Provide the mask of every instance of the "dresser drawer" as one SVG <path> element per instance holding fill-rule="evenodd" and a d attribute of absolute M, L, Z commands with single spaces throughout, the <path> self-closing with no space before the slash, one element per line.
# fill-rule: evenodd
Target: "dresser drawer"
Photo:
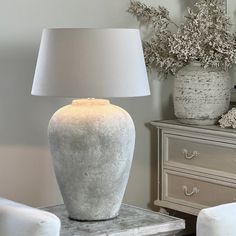
<path fill-rule="evenodd" d="M 195 208 L 201 209 L 205 207 L 213 206 L 225 203 L 236 201 L 236 182 L 235 184 L 202 177 L 170 170 L 164 170 L 163 177 L 164 177 L 163 181 L 163 200 Z"/>
<path fill-rule="evenodd" d="M 168 164 L 191 169 L 194 165 L 194 168 L 199 167 L 206 168 L 210 170 L 214 170 L 234 174 L 236 174 L 236 145 L 234 144 L 227 143 L 210 140 L 197 138 L 189 137 L 178 135 L 165 133 L 163 136 L 163 149 L 164 165 L 168 165 Z"/>

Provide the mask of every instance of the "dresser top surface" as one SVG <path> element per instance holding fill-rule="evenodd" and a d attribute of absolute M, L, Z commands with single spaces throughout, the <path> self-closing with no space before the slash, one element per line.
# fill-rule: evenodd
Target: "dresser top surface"
<path fill-rule="evenodd" d="M 140 208 L 122 204 L 119 216 L 114 219 L 106 221 L 90 222 L 82 222 L 70 220 L 64 205 L 60 205 L 46 208 L 43 209 L 56 215 L 60 218 L 61 222 L 61 236 L 106 236 L 137 235 L 149 235 L 144 233 L 156 234 L 155 233 L 178 231 L 184 228 L 184 220 L 170 216 Z"/>
<path fill-rule="evenodd" d="M 192 131 L 190 130 L 197 130 L 201 132 L 216 132 L 220 134 L 220 133 L 224 135 L 231 135 L 236 136 L 236 129 L 230 128 L 222 128 L 218 125 L 191 125 L 182 123 L 177 120 L 162 120 L 158 121 L 155 121 L 151 122 L 152 125 L 157 127 L 170 128 L 174 128 L 186 130 Z"/>

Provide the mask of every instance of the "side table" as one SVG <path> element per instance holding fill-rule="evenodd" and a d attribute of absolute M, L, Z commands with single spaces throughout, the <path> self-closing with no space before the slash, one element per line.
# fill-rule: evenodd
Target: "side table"
<path fill-rule="evenodd" d="M 124 204 L 122 205 L 119 216 L 114 219 L 106 221 L 92 222 L 82 222 L 70 220 L 64 205 L 60 205 L 46 208 L 43 209 L 56 215 L 60 218 L 61 222 L 61 236 L 140 236 L 149 235 L 174 236 L 178 232 L 185 228 L 185 221 L 181 219 L 174 217 L 155 212 Z"/>

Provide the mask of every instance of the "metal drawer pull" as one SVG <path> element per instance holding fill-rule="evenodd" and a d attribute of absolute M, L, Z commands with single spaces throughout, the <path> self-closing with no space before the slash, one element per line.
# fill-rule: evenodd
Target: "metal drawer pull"
<path fill-rule="evenodd" d="M 200 191 L 197 187 L 193 187 L 192 191 L 190 192 L 188 192 L 188 190 L 187 185 L 186 187 L 184 184 L 183 189 L 185 196 L 191 196 L 200 192 Z"/>
<path fill-rule="evenodd" d="M 189 153 L 187 149 L 183 149 L 183 153 L 186 160 L 187 158 L 189 160 L 194 158 L 198 156 L 199 156 L 200 153 L 196 152 L 198 151 L 193 151 L 192 154 Z"/>

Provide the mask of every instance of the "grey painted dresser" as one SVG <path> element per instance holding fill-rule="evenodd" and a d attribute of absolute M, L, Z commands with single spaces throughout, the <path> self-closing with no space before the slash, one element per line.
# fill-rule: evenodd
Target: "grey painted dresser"
<path fill-rule="evenodd" d="M 152 122 L 152 125 L 156 128 L 157 138 L 158 177 L 158 188 L 157 199 L 154 204 L 164 208 L 173 209 L 187 213 L 197 215 L 200 209 L 225 203 L 236 201 L 236 130 L 230 129 L 224 129 L 217 126 L 198 126 L 182 124 L 175 120 L 163 121 Z"/>
<path fill-rule="evenodd" d="M 146 235 L 169 236 L 174 236 L 178 232 L 185 228 L 185 221 L 181 219 L 159 213 L 128 205 L 122 204 L 119 215 L 118 217 L 111 220 L 104 221 L 84 222 L 75 221 L 68 218 L 68 214 L 66 210 L 64 205 L 60 205 L 46 208 L 43 209 L 56 215 L 60 218 L 61 222 L 61 236 L 142 236 Z"/>

